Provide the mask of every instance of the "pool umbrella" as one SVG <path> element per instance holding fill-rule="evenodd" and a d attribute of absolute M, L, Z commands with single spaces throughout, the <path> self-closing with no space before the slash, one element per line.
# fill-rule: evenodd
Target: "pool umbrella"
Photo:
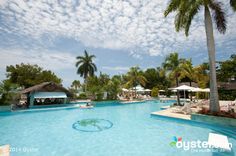
<path fill-rule="evenodd" d="M 174 90 L 183 90 L 184 92 L 184 99 L 186 99 L 185 95 L 185 91 L 191 91 L 195 88 L 193 87 L 192 87 L 185 85 L 181 85 L 181 86 L 174 88 L 171 89 Z"/>
<path fill-rule="evenodd" d="M 130 91 L 128 89 L 124 88 L 122 88 L 122 91 L 126 92 Z"/>

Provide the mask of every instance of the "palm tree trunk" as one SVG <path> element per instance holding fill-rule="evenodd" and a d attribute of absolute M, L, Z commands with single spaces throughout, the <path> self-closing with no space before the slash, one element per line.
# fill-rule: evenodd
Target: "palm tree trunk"
<path fill-rule="evenodd" d="M 215 57 L 215 45 L 214 41 L 213 28 L 211 16 L 208 6 L 205 6 L 205 25 L 207 41 L 208 52 L 209 58 L 210 76 L 210 111 L 211 113 L 215 113 L 219 112 L 220 108 L 219 107 L 218 93 L 217 86 L 216 74 Z"/>
<path fill-rule="evenodd" d="M 85 94 L 87 91 L 87 77 L 84 77 L 85 89 Z"/>
<path fill-rule="evenodd" d="M 192 91 L 190 91 L 190 99 L 192 102 Z M 189 81 L 190 84 L 190 88 L 192 85 L 192 81 L 190 79 L 190 83 Z"/>
<path fill-rule="evenodd" d="M 177 90 L 177 105 L 180 105 L 180 97 L 179 90 Z M 178 77 L 176 77 L 176 87 L 178 87 L 179 86 Z"/>

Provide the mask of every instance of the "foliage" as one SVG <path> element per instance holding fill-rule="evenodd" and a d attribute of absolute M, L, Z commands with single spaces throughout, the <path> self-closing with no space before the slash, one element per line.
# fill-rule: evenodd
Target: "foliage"
<path fill-rule="evenodd" d="M 71 88 L 75 88 L 73 89 L 78 90 L 79 87 L 81 87 L 81 84 L 79 80 L 74 80 L 71 85 Z"/>
<path fill-rule="evenodd" d="M 179 58 L 178 53 L 174 52 L 174 53 L 169 54 L 166 58 L 163 64 L 164 69 L 168 71 L 169 72 L 169 76 L 170 78 L 175 80 L 175 85 L 178 86 L 179 81 L 181 73 L 182 70 L 181 65 L 185 60 L 181 58 Z"/>
<path fill-rule="evenodd" d="M 195 67 L 194 68 L 195 73 L 196 77 L 196 81 L 197 81 L 199 87 L 201 88 L 205 88 L 209 86 L 209 67 L 208 63 L 204 63 Z"/>
<path fill-rule="evenodd" d="M 226 90 L 220 89 L 218 90 L 219 94 L 219 99 L 222 100 L 227 100 L 234 101 L 236 96 L 236 90 Z"/>
<path fill-rule="evenodd" d="M 84 54 L 84 56 L 78 56 L 77 58 L 76 67 L 78 68 L 77 70 L 77 74 L 80 74 L 81 77 L 84 77 L 85 80 L 88 76 L 93 76 L 96 71 L 97 71 L 97 67 L 96 66 L 93 62 L 93 60 L 95 57 L 95 55 L 89 55 L 87 51 L 85 49 Z"/>
<path fill-rule="evenodd" d="M 217 71 L 217 76 L 218 80 L 222 82 L 226 82 L 231 81 L 231 80 L 233 77 L 235 81 L 236 77 L 236 55 L 232 55 L 229 60 L 224 61 L 219 63 L 219 69 Z"/>
<path fill-rule="evenodd" d="M 134 87 L 138 85 L 138 84 L 142 84 L 140 85 L 145 86 L 147 81 L 147 80 L 144 76 L 140 68 L 136 66 L 137 67 L 131 67 L 127 74 L 128 82 L 126 84 L 127 87 Z"/>
<path fill-rule="evenodd" d="M 165 17 L 169 15 L 172 12 L 177 12 L 175 19 L 175 27 L 177 32 L 181 31 L 179 30 L 184 30 L 187 37 L 189 35 L 189 31 L 191 24 L 192 21 L 194 17 L 199 11 L 201 7 L 203 7 L 209 9 L 213 12 L 214 16 L 214 21 L 216 25 L 219 32 L 221 33 L 225 33 L 226 29 L 226 19 L 225 14 L 222 8 L 222 3 L 212 0 L 207 0 L 209 1 L 203 0 L 197 0 L 199 1 L 193 0 L 188 1 L 184 0 L 170 0 L 170 1 L 164 13 L 164 15 Z M 233 5 L 231 5 L 234 9 L 235 4 L 231 3 Z"/>
<path fill-rule="evenodd" d="M 21 63 L 14 66 L 12 65 L 6 67 L 7 77 L 9 82 L 13 84 L 18 84 L 19 86 L 27 88 L 41 83 L 43 82 L 47 82 L 51 81 L 59 84 L 63 81 L 55 75 L 52 71 L 48 70 L 44 70 L 40 67 L 38 65 L 34 65 L 26 64 Z"/>
<path fill-rule="evenodd" d="M 85 93 L 80 93 L 78 97 L 80 99 L 87 99 L 87 97 Z"/>
<path fill-rule="evenodd" d="M 106 91 L 107 94 L 107 99 L 111 100 L 115 100 L 117 98 L 117 94 L 121 92 L 121 77 L 119 76 L 114 76 L 111 78 L 106 74 L 100 73 L 100 75 L 98 76 L 89 77 L 87 82 L 88 88 L 88 93 L 93 99 L 98 100 L 103 100 L 103 96 Z"/>
<path fill-rule="evenodd" d="M 207 48 L 208 48 L 210 72 L 211 86 L 210 107 L 210 111 L 213 112 L 218 112 L 220 108 L 219 104 L 217 88 L 216 74 L 215 63 L 215 47 L 213 29 L 212 18 L 213 16 L 214 21 L 219 32 L 220 33 L 224 34 L 226 31 L 226 16 L 224 11 L 222 7 L 222 3 L 214 0 L 188 0 L 190 1 L 182 0 L 170 0 L 170 1 L 164 13 L 164 17 L 168 16 L 171 12 L 176 12 L 175 21 L 175 27 L 177 32 L 181 30 L 185 30 L 185 35 L 188 36 L 189 34 L 189 30 L 193 19 L 199 11 L 201 7 L 204 8 L 204 17 L 205 27 L 207 42 Z M 235 0 L 230 0 L 230 4 L 235 12 Z M 179 99 L 178 102 L 179 104 Z"/>
<path fill-rule="evenodd" d="M 16 102 L 19 98 L 19 94 L 17 93 L 17 89 L 19 86 L 15 84 L 13 84 L 8 80 L 4 80 L 4 81 L 0 83 L 0 96 L 1 94 L 0 101 L 0 105 L 8 105 Z"/>
<path fill-rule="evenodd" d="M 148 68 L 144 73 L 144 77 L 145 77 L 147 81 L 145 87 L 146 88 L 152 88 L 158 86 L 158 88 L 163 89 L 167 89 L 170 83 L 170 82 L 166 74 L 166 72 L 163 68 L 158 67 L 158 68 L 154 69 L 156 68 Z"/>
<path fill-rule="evenodd" d="M 175 81 L 175 85 L 178 86 L 179 86 L 179 81 L 182 69 L 181 66 L 181 64 L 186 60 L 179 58 L 178 53 L 174 52 L 176 53 L 172 53 L 166 57 L 164 64 L 163 62 L 163 66 L 167 71 L 171 72 L 169 74 L 170 78 L 174 79 Z M 178 92 L 177 90 L 177 103 L 180 104 L 179 90 Z"/>
<path fill-rule="evenodd" d="M 193 67 L 192 64 L 191 58 L 190 60 L 185 60 L 181 63 L 180 68 L 182 68 L 181 72 L 180 73 L 180 79 L 187 78 L 188 78 L 188 80 L 190 84 L 191 87 L 191 82 L 195 82 L 196 80 L 196 72 Z"/>
<path fill-rule="evenodd" d="M 68 88 L 69 92 L 72 94 L 72 98 L 75 99 L 77 99 L 77 90 L 74 88 Z"/>
<path fill-rule="evenodd" d="M 121 81 L 118 79 L 120 78 L 114 77 L 107 83 L 107 87 L 106 85 L 105 89 L 108 94 L 108 99 L 115 100 L 117 98 L 117 94 L 121 92 Z"/>
<path fill-rule="evenodd" d="M 152 88 L 151 95 L 153 97 L 158 97 L 158 95 L 159 91 L 157 87 L 153 87 L 155 88 Z"/>

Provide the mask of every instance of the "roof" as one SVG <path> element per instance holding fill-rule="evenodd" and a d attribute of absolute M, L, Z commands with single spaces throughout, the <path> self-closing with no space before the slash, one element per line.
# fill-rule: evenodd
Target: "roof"
<path fill-rule="evenodd" d="M 179 86 L 184 85 L 190 86 L 190 83 L 188 82 L 181 82 L 180 81 Z M 191 87 L 198 87 L 198 84 L 195 82 L 191 82 Z"/>
<path fill-rule="evenodd" d="M 67 98 L 67 96 L 65 92 L 37 92 L 36 93 L 35 92 L 33 96 L 35 97 L 33 98 Z"/>
<path fill-rule="evenodd" d="M 218 82 L 218 88 L 222 89 L 231 90 L 236 90 L 236 82 Z"/>
<path fill-rule="evenodd" d="M 32 92 L 38 92 L 42 91 L 47 92 L 56 92 L 61 91 L 59 92 L 64 92 L 68 95 L 67 96 L 71 97 L 72 95 L 68 90 L 61 85 L 57 84 L 53 82 L 43 82 L 43 83 L 30 87 L 25 89 L 20 92 L 22 94 L 26 94 Z"/>

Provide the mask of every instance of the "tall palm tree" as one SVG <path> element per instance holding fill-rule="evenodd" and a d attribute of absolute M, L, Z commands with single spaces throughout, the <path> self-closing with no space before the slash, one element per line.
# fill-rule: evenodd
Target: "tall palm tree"
<path fill-rule="evenodd" d="M 77 74 L 81 74 L 79 75 L 84 78 L 85 86 L 85 92 L 87 89 L 87 79 L 89 76 L 93 76 L 96 71 L 97 71 L 97 67 L 96 66 L 93 62 L 93 58 L 95 58 L 95 55 L 89 55 L 85 49 L 84 54 L 84 56 L 79 56 L 75 58 L 77 58 L 76 67 L 78 68 L 77 70 Z"/>
<path fill-rule="evenodd" d="M 137 94 L 136 91 L 136 86 L 139 84 L 143 85 L 144 87 L 147 81 L 143 74 L 142 73 L 139 67 L 135 66 L 137 67 L 131 67 L 128 73 L 127 72 L 128 82 L 127 81 L 126 85 L 129 86 L 135 87 L 135 98 Z"/>
<path fill-rule="evenodd" d="M 175 27 L 177 32 L 183 29 L 185 30 L 186 37 L 187 36 L 188 36 L 191 23 L 194 17 L 199 11 L 202 6 L 204 9 L 205 26 L 207 42 L 210 70 L 210 88 L 211 92 L 210 97 L 210 112 L 215 113 L 219 111 L 219 105 L 218 94 L 216 76 L 215 53 L 215 44 L 213 32 L 213 28 L 211 12 L 213 12 L 213 18 L 219 32 L 224 34 L 226 30 L 226 21 L 225 14 L 222 8 L 222 4 L 221 3 L 216 1 L 217 0 L 170 0 L 170 2 L 167 7 L 164 13 L 165 18 L 171 12 L 177 12 L 176 16 L 175 17 Z M 230 0 L 230 3 L 233 9 L 236 10 L 236 0 Z"/>
<path fill-rule="evenodd" d="M 167 56 L 164 63 L 163 64 L 164 69 L 167 69 L 165 70 L 170 71 L 170 77 L 173 77 L 175 80 L 176 87 L 180 86 L 179 85 L 179 79 L 181 72 L 181 64 L 184 60 L 183 59 L 179 59 L 178 53 L 171 53 L 171 54 Z M 180 102 L 179 92 L 177 89 L 177 102 L 179 106 Z"/>

